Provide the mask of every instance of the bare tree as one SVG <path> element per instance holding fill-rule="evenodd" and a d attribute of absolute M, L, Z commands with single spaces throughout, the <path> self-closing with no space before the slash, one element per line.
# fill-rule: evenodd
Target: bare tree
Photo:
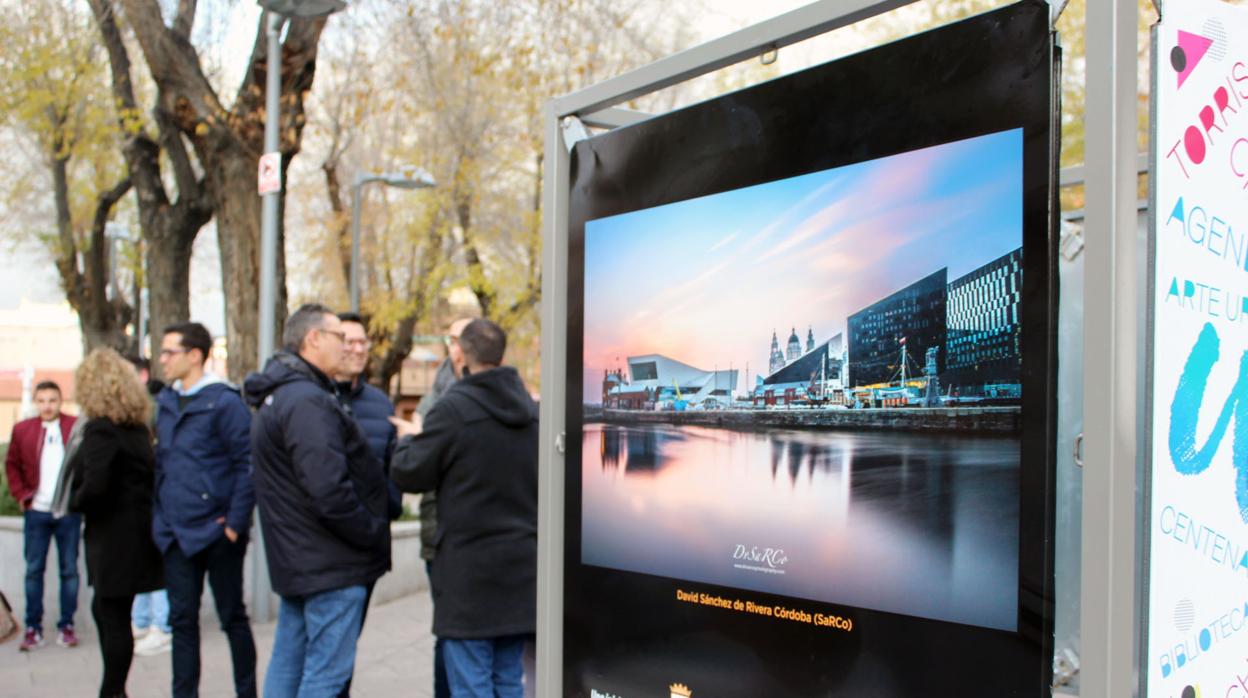
<path fill-rule="evenodd" d="M 50 248 L 66 299 L 78 314 L 85 352 L 103 345 L 125 350 L 131 347 L 125 330 L 133 310 L 120 294 L 110 296 L 111 246 L 106 237 L 106 225 L 133 183 L 111 152 L 117 135 L 109 117 L 107 93 L 100 90 L 102 72 L 98 65 L 98 46 L 93 39 L 89 19 L 59 3 L 38 1 L 7 8 L 0 17 L 0 106 L 6 122 L 32 139 L 50 176 L 55 225 L 53 234 L 42 236 Z"/>
<path fill-rule="evenodd" d="M 254 188 L 258 162 L 263 149 L 264 90 L 267 68 L 266 11 L 260 18 L 249 66 L 231 105 L 227 108 L 207 77 L 190 39 L 197 8 L 197 0 L 179 0 L 172 26 L 165 25 L 158 0 L 123 0 L 123 4 L 159 93 L 159 110 L 188 138 L 205 175 L 204 184 L 216 218 L 225 297 L 230 376 L 237 381 L 256 366 L 259 319 L 258 296 L 261 201 Z M 280 122 L 283 188 L 279 208 L 284 214 L 286 173 L 291 161 L 299 151 L 305 119 L 303 99 L 312 86 L 315 73 L 318 44 L 326 19 L 291 19 L 281 46 L 282 79 Z M 279 234 L 275 313 L 280 327 L 286 315 L 284 234 Z"/>
<path fill-rule="evenodd" d="M 111 67 L 112 86 L 122 138 L 121 149 L 137 195 L 140 227 L 145 245 L 146 279 L 150 287 L 150 325 L 158 330 L 151 335 L 153 356 L 157 350 L 161 327 L 190 319 L 189 281 L 192 246 L 197 233 L 211 218 L 212 210 L 203 179 L 197 176 L 180 132 L 167 112 L 157 109 L 155 113 L 156 139 L 147 132 L 135 95 L 128 52 L 119 29 L 111 0 L 89 0 Z M 161 155 L 163 149 L 171 164 L 178 194 L 176 201 L 171 201 L 162 178 Z"/>
<path fill-rule="evenodd" d="M 318 210 L 307 221 L 323 232 L 316 254 L 321 272 L 312 283 L 323 298 L 345 297 L 345 286 L 324 269 L 342 268 L 341 280 L 348 278 L 350 206 L 356 205 L 344 191 L 363 163 L 372 168 L 410 162 L 430 170 L 439 185 L 416 195 L 372 188 L 362 209 L 364 269 L 361 298 L 374 342 L 375 382 L 385 387 L 411 351 L 413 333 L 438 331 L 447 318 L 451 288 L 469 288 L 481 312 L 530 340 L 537 336 L 536 310 L 541 300 L 540 244 L 542 147 L 541 108 L 546 98 L 658 57 L 672 48 L 673 35 L 655 29 L 664 17 L 662 4 L 654 0 L 614 4 L 601 0 L 522 0 L 510 3 L 438 0 L 419 4 L 379 0 L 353 5 L 350 30 L 327 39 L 311 113 L 316 127 L 307 147 L 323 154 L 324 187 L 301 206 Z M 374 55 L 372 46 L 401 45 L 407 50 Z"/>

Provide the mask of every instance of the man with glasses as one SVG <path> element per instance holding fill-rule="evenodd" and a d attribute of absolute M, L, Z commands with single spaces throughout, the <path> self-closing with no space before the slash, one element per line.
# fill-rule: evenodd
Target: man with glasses
<path fill-rule="evenodd" d="M 380 460 L 388 474 L 390 457 L 395 445 L 395 428 L 388 420 L 394 413 L 394 407 L 384 392 L 368 383 L 365 377 L 371 343 L 367 335 L 365 321 L 360 315 L 353 313 L 342 313 L 338 315 L 345 338 L 342 366 L 334 373 L 340 395 L 364 433 L 374 456 Z"/>
<path fill-rule="evenodd" d="M 340 402 L 333 377 L 341 370 L 348 336 L 336 314 L 322 304 L 303 305 L 288 318 L 283 333 L 284 349 L 275 354 L 260 373 L 249 375 L 244 384 L 245 399 L 257 410 L 251 428 L 255 485 L 272 588 L 281 598 L 278 623 L 265 683 L 264 696 L 338 696 L 352 676 L 356 647 L 369 589 L 390 567 L 389 491 L 384 469 L 346 407 Z"/>
<path fill-rule="evenodd" d="M 372 343 L 367 335 L 365 321 L 359 314 L 347 312 L 338 315 L 345 338 L 342 364 L 335 376 L 340 399 L 351 413 L 367 440 L 373 456 L 380 460 L 389 487 L 388 518 L 392 520 L 399 518 L 402 513 L 401 494 L 395 485 L 388 480 L 390 458 L 395 445 L 396 429 L 388 420 L 394 413 L 394 407 L 384 392 L 367 382 L 365 375 Z M 350 681 L 339 696 L 349 696 Z M 363 616 L 368 616 L 366 603 Z M 372 586 L 367 597 L 371 599 Z M 362 617 L 361 632 L 364 622 Z"/>
<path fill-rule="evenodd" d="M 425 418 L 436 403 L 458 379 L 455 373 L 455 366 L 462 364 L 463 358 L 459 338 L 464 328 L 471 322 L 472 318 L 461 318 L 451 323 L 444 338 L 447 355 L 437 371 L 432 388 L 420 401 L 417 407 L 417 413 L 421 419 Z M 435 491 L 427 491 L 420 496 L 419 508 L 421 547 L 421 556 L 425 563 L 427 575 L 432 580 L 437 546 L 437 504 Z M 451 696 L 444 658 L 444 645 L 442 639 L 435 636 L 434 657 L 434 698 L 447 698 Z"/>
<path fill-rule="evenodd" d="M 165 380 L 171 383 L 156 396 L 156 485 L 153 509 L 153 538 L 164 557 L 169 612 L 168 623 L 172 630 L 172 693 L 175 698 L 197 697 L 201 670 L 199 616 L 205 576 L 209 581 L 221 626 L 229 641 L 237 697 L 256 697 L 256 650 L 243 598 L 243 567 L 255 498 L 252 482 L 250 432 L 251 416 L 236 387 L 205 369 L 212 346 L 212 336 L 202 324 L 189 322 L 169 326 L 164 333 L 158 358 Z"/>

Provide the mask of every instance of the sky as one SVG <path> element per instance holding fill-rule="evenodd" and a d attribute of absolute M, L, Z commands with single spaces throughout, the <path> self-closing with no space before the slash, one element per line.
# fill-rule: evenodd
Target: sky
<path fill-rule="evenodd" d="M 214 64 L 213 71 L 223 85 L 236 86 L 249 59 L 260 12 L 259 6 L 252 2 L 234 2 L 221 6 L 211 3 L 204 5 L 205 21 L 197 23 L 197 32 L 219 49 L 205 58 Z M 5 248 L 0 257 L 0 308 L 16 308 L 23 298 L 46 303 L 64 302 L 49 251 L 30 243 L 17 249 Z M 224 312 L 215 232 L 210 224 L 203 229 L 197 239 L 192 267 L 192 315 L 216 333 L 224 331 Z M 775 0 L 770 3 L 758 3 L 753 0 L 701 0 L 703 14 L 693 28 L 696 42 L 706 41 L 806 5 L 809 0 Z M 777 64 L 781 73 L 787 73 L 860 48 L 854 37 L 843 32 L 835 32 L 780 51 Z M 121 221 L 134 227 L 136 221 Z"/>
<path fill-rule="evenodd" d="M 793 327 L 805 346 L 807 329 L 812 327 L 817 345 L 845 330 L 847 316 L 943 267 L 951 281 L 1019 247 L 1022 239 L 1022 133 L 1012 130 L 592 221 L 586 224 L 584 400 L 598 403 L 603 369 L 624 368 L 628 356 L 658 353 L 705 370 L 742 369 L 738 391 L 766 372 L 772 331 L 777 333 L 782 350 Z"/>
<path fill-rule="evenodd" d="M 34 244 L 25 244 L 16 248 L 6 247 L 0 255 L 0 309 L 17 308 L 23 298 L 42 303 L 57 303 L 65 301 L 49 251 Z M 198 22 L 197 27 L 203 31 L 211 31 L 219 49 L 210 59 L 216 62 L 221 84 L 229 86 L 237 85 L 249 59 L 261 10 L 255 2 L 235 2 L 221 8 L 209 2 L 201 9 L 221 22 Z M 192 315 L 216 334 L 224 332 L 224 305 L 221 295 L 220 270 L 215 231 L 211 224 L 201 231 L 195 244 L 191 275 Z M 764 7 L 748 0 L 705 0 L 706 18 L 696 28 L 700 40 L 707 40 L 769 17 L 789 11 L 804 4 L 804 0 L 778 0 Z M 219 13 L 225 13 L 223 18 L 215 17 Z"/>

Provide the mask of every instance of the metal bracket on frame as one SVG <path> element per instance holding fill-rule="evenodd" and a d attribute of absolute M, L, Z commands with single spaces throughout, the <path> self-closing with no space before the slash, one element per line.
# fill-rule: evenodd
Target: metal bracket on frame
<path fill-rule="evenodd" d="M 570 154 L 577 142 L 588 139 L 590 136 L 583 122 L 577 116 L 566 116 L 561 122 L 561 131 L 564 144 Z"/>

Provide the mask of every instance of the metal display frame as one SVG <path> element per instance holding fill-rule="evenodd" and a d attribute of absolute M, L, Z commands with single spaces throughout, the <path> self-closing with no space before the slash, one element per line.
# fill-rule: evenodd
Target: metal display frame
<path fill-rule="evenodd" d="M 1084 334 L 1084 448 L 1081 589 L 1081 694 L 1088 696 L 1137 696 L 1136 670 L 1140 666 L 1139 601 L 1137 455 L 1141 446 L 1143 412 L 1138 401 L 1142 343 L 1138 270 L 1141 251 L 1137 235 L 1138 111 L 1138 24 L 1140 13 L 1136 0 L 1105 0 L 1087 3 L 1086 26 L 1085 155 L 1086 180 Z"/>
<path fill-rule="evenodd" d="M 1134 0 L 1087 2 L 1087 37 L 1108 39 L 1088 42 L 1086 94 L 1086 166 L 1062 172 L 1062 183 L 1083 179 L 1087 188 L 1085 248 L 1087 278 L 1084 325 L 1084 411 L 1085 417 L 1081 603 L 1083 696 L 1132 696 L 1139 649 L 1135 636 L 1138 589 L 1136 570 L 1136 458 L 1139 411 L 1136 403 L 1139 336 L 1136 290 L 1136 174 L 1139 169 L 1136 139 L 1136 24 L 1139 12 Z M 914 3 L 918 0 L 821 0 L 548 102 L 544 109 L 543 250 L 541 326 L 542 398 L 540 408 L 537 639 L 537 696 L 562 696 L 566 377 L 563 367 L 567 358 L 568 208 L 570 193 L 570 147 L 588 136 L 586 127 L 611 129 L 630 125 L 654 116 L 616 106 L 627 101 Z M 1054 22 L 1067 4 L 1060 0 L 1050 0 Z M 1122 594 L 1123 587 L 1137 589 L 1136 594 Z"/>

